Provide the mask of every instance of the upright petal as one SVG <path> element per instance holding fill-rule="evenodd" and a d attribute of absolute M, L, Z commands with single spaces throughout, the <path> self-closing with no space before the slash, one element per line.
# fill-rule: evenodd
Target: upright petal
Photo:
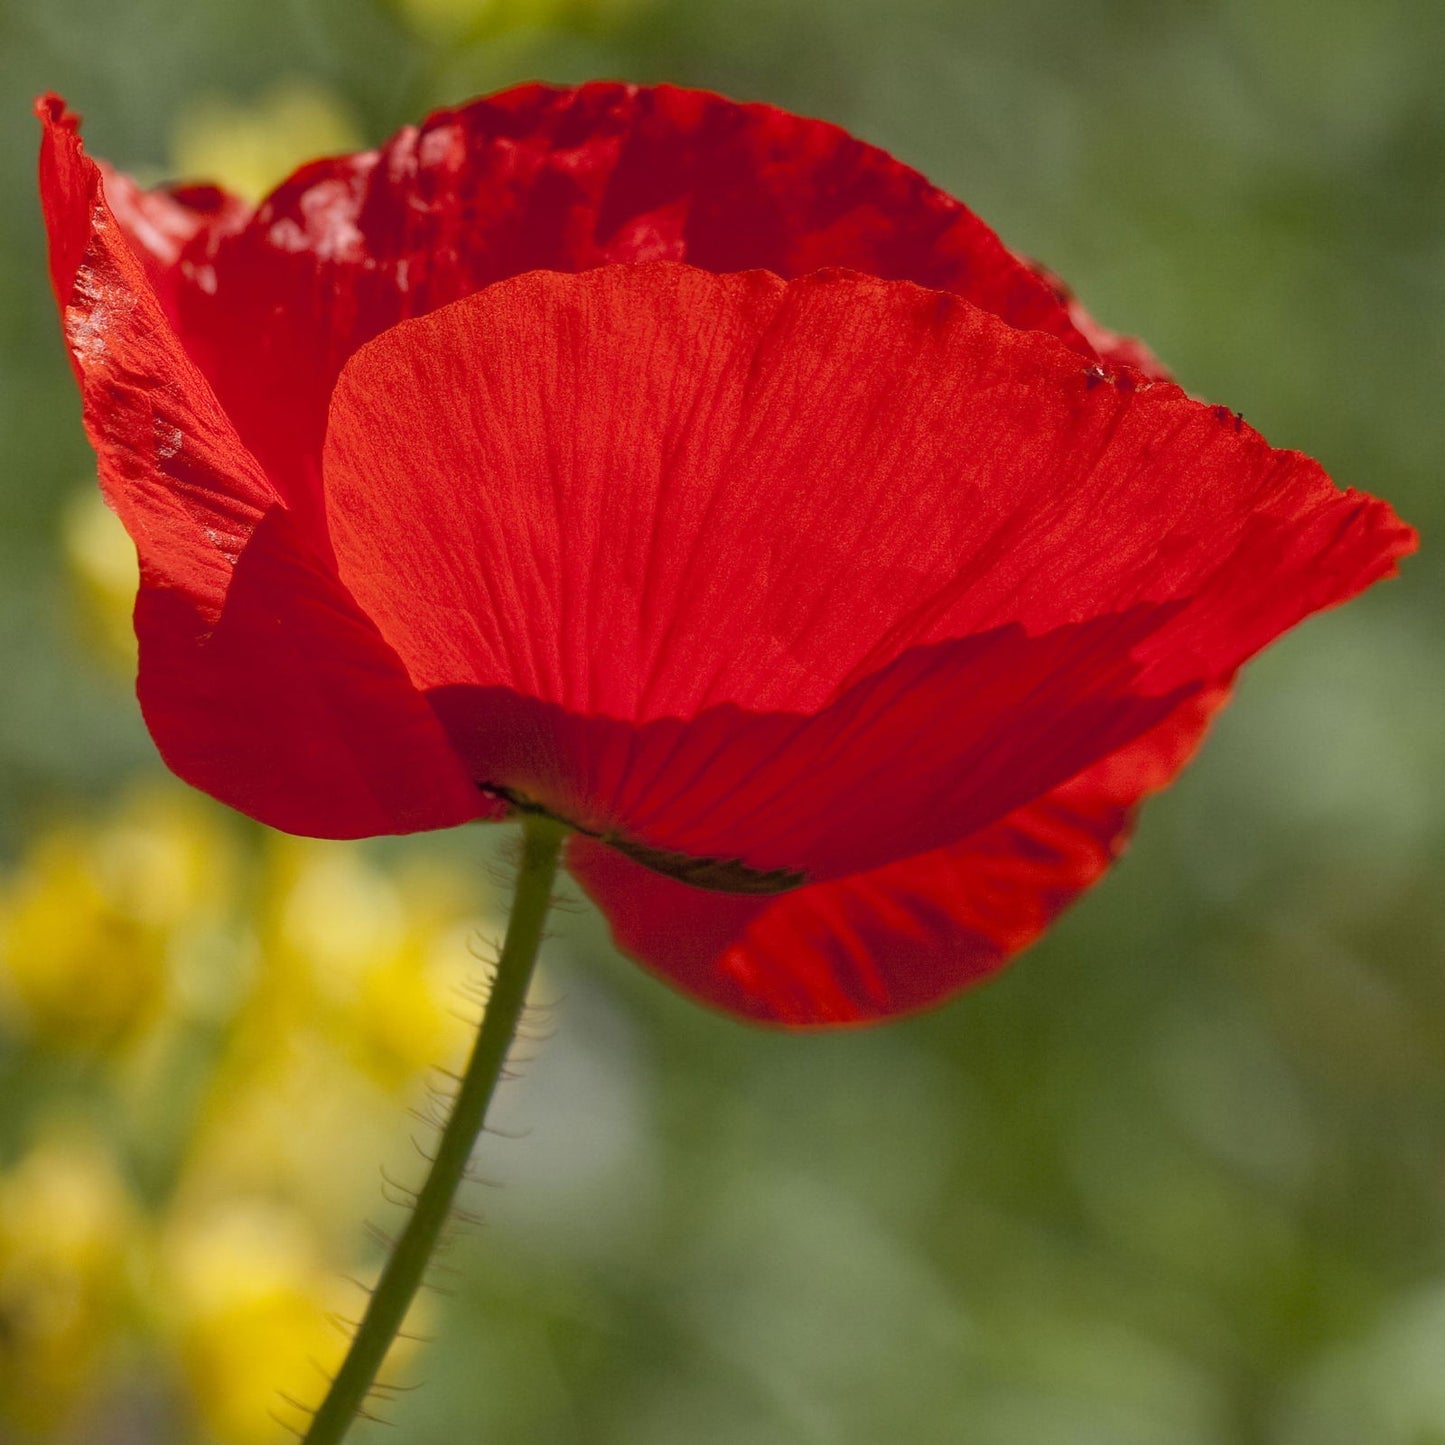
<path fill-rule="evenodd" d="M 192 279 L 181 263 L 182 252 L 194 241 L 208 246 L 218 234 L 239 229 L 248 220 L 253 207 L 216 185 L 200 184 L 144 188 L 126 174 L 99 161 L 106 204 L 129 245 L 145 269 L 147 277 L 173 328 L 180 324 L 178 296 Z"/>
<path fill-rule="evenodd" d="M 290 831 L 342 836 L 445 826 L 477 815 L 483 805 L 401 663 L 318 556 L 316 547 L 279 500 L 268 477 L 239 439 L 204 378 L 186 356 L 147 278 L 147 262 L 133 251 L 106 202 L 100 171 L 81 150 L 76 121 L 53 96 L 37 107 L 44 126 L 41 182 L 54 279 L 103 489 L 137 545 L 143 586 L 137 606 L 141 702 L 160 751 L 183 778 L 254 816 Z"/>
<path fill-rule="evenodd" d="M 762 267 L 787 278 L 837 266 L 954 292 L 1021 327 L 1042 329 L 1093 355 L 1049 285 L 1016 259 L 980 219 L 907 166 L 826 123 L 697 91 L 596 82 L 570 91 L 532 84 L 437 113 L 373 151 L 311 163 L 276 190 L 243 225 L 217 224 L 197 233 L 179 261 L 179 324 L 184 339 L 249 444 L 296 507 L 312 505 L 328 397 L 343 364 L 356 348 L 403 318 L 419 316 L 499 280 L 538 268 L 576 271 L 611 262 L 669 259 L 721 273 Z"/>

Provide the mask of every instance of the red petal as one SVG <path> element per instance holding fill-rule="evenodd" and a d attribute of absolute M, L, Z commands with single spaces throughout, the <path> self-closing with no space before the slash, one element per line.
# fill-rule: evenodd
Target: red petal
<path fill-rule="evenodd" d="M 946 845 L 1000 818 L 1132 740 L 1312 610 L 1342 600 L 1389 571 L 1412 538 L 1381 502 L 1336 490 L 1313 461 L 1271 449 L 1230 414 L 1192 402 L 1172 385 L 1109 379 L 1049 335 L 1015 330 L 968 303 L 906 284 L 825 275 L 786 284 L 762 272 L 725 277 L 662 263 L 516 278 L 389 331 L 352 358 L 335 391 L 326 451 L 327 498 L 341 575 L 436 705 L 477 781 L 525 794 L 579 825 L 666 852 L 831 878 Z"/>
<path fill-rule="evenodd" d="M 241 228 L 249 218 L 253 208 L 245 201 L 209 184 L 150 189 L 140 187 L 131 177 L 99 161 L 107 206 L 129 245 L 140 261 L 173 327 L 179 324 L 178 294 L 190 279 L 180 266 L 180 257 L 189 243 L 210 244 L 214 236 Z"/>
<path fill-rule="evenodd" d="M 1221 688 L 1185 704 L 1162 725 L 1060 788 L 956 845 L 872 871 L 766 898 L 710 893 L 667 878 L 586 837 L 573 839 L 568 867 L 608 918 L 617 947 L 696 999 L 755 1021 L 797 1028 L 867 1023 L 932 1005 L 993 973 L 1040 934 L 1065 906 L 1100 878 L 1124 848 L 1138 801 L 1167 784 L 1190 757 L 1227 691 Z"/>
<path fill-rule="evenodd" d="M 762 267 L 789 278 L 834 265 L 956 292 L 1018 326 L 1046 329 L 1092 355 L 1048 285 L 1008 252 L 986 224 L 912 170 L 833 126 L 702 92 L 595 82 L 572 91 L 529 85 L 435 115 L 399 133 L 380 150 L 309 164 L 278 189 L 243 228 L 213 227 L 186 248 L 180 312 L 182 334 L 247 442 L 296 505 L 311 505 L 329 391 L 355 348 L 403 318 L 421 315 L 496 281 L 539 268 L 575 271 L 610 262 L 671 259 L 721 273 Z"/>
<path fill-rule="evenodd" d="M 137 606 L 141 699 L 156 743 L 180 776 L 261 819 L 291 831 L 342 836 L 445 826 L 478 815 L 480 800 L 397 658 L 315 554 L 185 354 L 103 194 L 100 171 L 82 153 L 75 119 L 49 96 L 37 108 L 45 126 L 40 178 L 54 277 L 104 491 L 137 544 L 143 584 Z"/>

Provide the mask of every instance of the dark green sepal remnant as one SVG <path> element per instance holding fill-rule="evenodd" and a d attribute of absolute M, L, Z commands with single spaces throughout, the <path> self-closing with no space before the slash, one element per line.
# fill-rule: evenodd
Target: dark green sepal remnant
<path fill-rule="evenodd" d="M 615 831 L 596 831 L 559 817 L 527 795 L 514 789 L 488 784 L 483 789 L 501 798 L 519 813 L 553 818 L 575 831 L 604 843 L 651 870 L 698 888 L 727 893 L 750 895 L 767 895 L 792 890 L 808 881 L 802 871 L 789 869 L 758 870 L 737 859 L 719 859 L 657 849 Z"/>

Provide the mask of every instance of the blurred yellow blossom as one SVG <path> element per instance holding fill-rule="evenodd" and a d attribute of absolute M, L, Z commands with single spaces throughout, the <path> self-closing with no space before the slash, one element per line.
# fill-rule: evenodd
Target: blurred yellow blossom
<path fill-rule="evenodd" d="M 468 876 L 436 855 L 425 866 L 385 867 L 366 845 L 296 839 L 236 824 L 204 797 L 170 783 L 138 792 L 101 819 L 58 823 L 41 832 L 0 885 L 0 1016 L 21 1048 L 103 1054 L 116 1064 L 87 1085 L 109 1091 L 103 1109 L 135 1190 L 134 1199 L 98 1145 L 37 1150 L 0 1182 L 0 1414 L 43 1434 L 107 1382 L 99 1368 L 123 1330 L 178 1366 L 171 1373 L 216 1445 L 244 1445 L 278 1438 L 277 1420 L 304 1423 L 285 1397 L 314 1404 L 345 1343 L 330 1316 L 356 1317 L 365 1302 L 346 1274 L 370 1272 L 363 1218 L 394 1219 L 407 1198 L 385 1178 L 415 1183 L 423 1167 L 407 1136 L 426 1142 L 427 1126 L 407 1117 L 403 1098 L 425 1109 L 427 1070 L 458 1065 L 470 1041 L 481 949 L 499 932 Z"/>
<path fill-rule="evenodd" d="M 105 503 L 93 481 L 71 499 L 62 517 L 62 545 L 65 558 L 78 590 L 86 634 L 102 654 L 133 673 L 137 648 L 131 619 L 139 580 L 135 549 L 118 518 Z"/>
<path fill-rule="evenodd" d="M 399 948 L 386 958 L 376 959 L 362 972 L 346 1009 L 353 1028 L 352 1041 L 361 1065 L 372 1076 L 394 1089 L 401 1088 L 430 1066 L 460 1068 L 474 1033 L 479 966 L 475 955 L 479 934 L 474 920 L 429 928 L 419 919 Z"/>
<path fill-rule="evenodd" d="M 62 1419 L 84 1394 L 121 1325 L 129 1254 L 137 1238 L 137 1214 L 111 1156 L 96 1139 L 64 1128 L 51 1128 L 0 1182 L 0 1411 L 26 1430 L 40 1430 Z"/>
<path fill-rule="evenodd" d="M 187 180 L 214 182 L 250 201 L 257 201 L 300 164 L 319 157 L 363 148 L 358 127 L 344 103 L 330 90 L 311 80 L 289 79 L 277 85 L 250 103 L 237 103 L 211 96 L 185 111 L 176 127 L 171 151 L 174 174 Z"/>
<path fill-rule="evenodd" d="M 356 1216 L 381 1199 L 380 1163 L 401 1179 L 411 1179 L 420 1164 L 407 1135 L 426 1138 L 425 1126 L 407 1117 L 402 1100 L 424 1109 L 432 1068 L 458 1067 L 471 1041 L 473 1004 L 466 993 L 481 968 L 471 950 L 497 926 L 475 911 L 475 892 L 457 870 L 434 863 L 423 871 L 383 870 L 357 845 L 267 835 L 262 846 L 254 911 L 256 977 L 235 1019 L 211 1081 L 180 1188 L 188 1200 L 203 1201 L 249 1192 L 288 1198 L 340 1240 L 355 1240 Z"/>
<path fill-rule="evenodd" d="M 460 880 L 441 869 L 401 876 L 375 867 L 355 846 L 279 837 L 269 840 L 261 916 L 261 946 L 274 998 L 338 1042 L 370 1077 L 391 1089 L 404 1089 L 428 1066 L 456 1063 L 472 1037 L 464 990 L 479 966 L 469 947 L 496 926 L 477 913 Z"/>
<path fill-rule="evenodd" d="M 198 1410 L 210 1433 L 225 1445 L 247 1445 L 276 1439 L 276 1419 L 299 1425 L 305 1422 L 298 1405 L 314 1404 L 344 1353 L 345 1337 L 332 1316 L 357 1310 L 358 1294 L 326 1260 L 303 1216 L 275 1201 L 237 1198 L 213 1208 L 183 1215 L 165 1235 L 157 1277 L 165 1287 L 175 1345 Z"/>
<path fill-rule="evenodd" d="M 419 35 L 438 41 L 453 41 L 526 28 L 560 28 L 588 30 L 613 24 L 644 5 L 647 0 L 392 0 L 396 8 Z"/>
<path fill-rule="evenodd" d="M 394 1170 L 417 1161 L 399 1155 L 397 1142 L 404 1146 L 408 1121 L 398 1100 L 349 1067 L 345 1055 L 313 1029 L 293 1026 L 268 1039 L 247 1020 L 234 1034 L 212 1080 L 202 1115 L 184 1164 L 177 1194 L 189 1209 L 213 1206 L 234 1196 L 251 1194 L 289 1201 L 340 1247 L 358 1244 L 357 1221 L 381 1203 L 379 1162 L 391 1154 Z"/>
<path fill-rule="evenodd" d="M 212 923 L 226 896 L 230 858 L 223 836 L 206 807 L 176 789 L 139 795 L 101 828 L 61 824 L 42 834 L 0 889 L 0 1001 L 22 1029 L 52 1048 L 105 1051 L 131 1039 L 156 1017 L 167 1001 L 176 946 L 203 924 Z"/>

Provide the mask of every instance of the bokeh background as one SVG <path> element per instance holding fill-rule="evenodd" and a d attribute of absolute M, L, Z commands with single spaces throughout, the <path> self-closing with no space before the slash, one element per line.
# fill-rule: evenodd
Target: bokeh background
<path fill-rule="evenodd" d="M 1445 524 L 1445 88 L 1445 9 L 1426 0 L 1099 0 L 1086 6 L 1016 0 L 249 0 L 0 0 L 0 1442 L 263 1445 L 315 1399 L 380 1248 L 365 1227 L 394 1228 L 391 1179 L 415 1180 L 433 1066 L 455 1061 L 506 893 L 498 829 L 351 847 L 269 836 L 166 779 L 130 698 L 129 553 L 99 504 L 46 282 L 33 184 L 32 94 L 53 86 L 84 113 L 91 149 L 148 178 L 208 175 L 257 194 L 306 155 L 374 143 L 431 106 L 528 78 L 674 80 L 830 117 L 918 166 L 1067 278 L 1103 323 L 1145 336 L 1188 386 L 1395 503 L 1426 540 L 1402 579 L 1306 627 L 1256 663 L 1195 767 L 1145 814 L 1135 849 L 1107 881 L 1004 977 L 936 1013 L 873 1032 L 786 1038 L 699 1012 L 615 956 L 581 904 L 558 917 L 521 1081 L 508 1085 L 466 1203 L 484 1219 L 458 1237 L 414 1327 L 439 1342 L 404 1346 L 378 1408 L 407 1443 L 674 1445 L 1436 1445 L 1445 1440 L 1445 571 L 1432 544 Z"/>

